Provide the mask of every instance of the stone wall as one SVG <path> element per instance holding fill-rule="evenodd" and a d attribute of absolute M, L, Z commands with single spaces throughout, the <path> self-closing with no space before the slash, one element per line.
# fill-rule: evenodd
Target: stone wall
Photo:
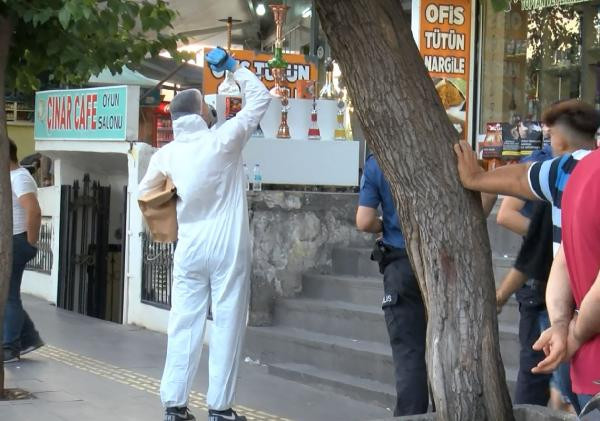
<path fill-rule="evenodd" d="M 251 236 L 253 241 L 252 291 L 250 313 L 250 324 L 256 326 L 271 325 L 273 308 L 277 297 L 294 297 L 302 291 L 302 274 L 309 271 L 328 273 L 331 269 L 332 250 L 339 246 L 358 246 L 367 248 L 373 245 L 374 236 L 359 233 L 355 227 L 355 215 L 359 195 L 351 193 L 319 193 L 295 191 L 265 191 L 258 193 L 249 193 L 248 198 Z M 495 273 L 498 283 L 511 266 L 521 244 L 520 238 L 495 223 L 501 199 L 488 219 L 488 229 L 492 246 Z"/>
<path fill-rule="evenodd" d="M 335 246 L 360 246 L 369 247 L 373 240 L 373 236 L 359 233 L 355 227 L 355 216 L 359 195 L 350 193 L 321 193 L 286 191 L 265 191 L 258 193 L 250 193 L 248 199 L 250 218 L 250 227 L 254 251 L 252 273 L 252 285 L 250 315 L 250 325 L 262 326 L 271 324 L 273 308 L 276 298 L 297 296 L 302 290 L 302 274 L 308 271 L 329 272 L 331 268 L 332 251 Z"/>

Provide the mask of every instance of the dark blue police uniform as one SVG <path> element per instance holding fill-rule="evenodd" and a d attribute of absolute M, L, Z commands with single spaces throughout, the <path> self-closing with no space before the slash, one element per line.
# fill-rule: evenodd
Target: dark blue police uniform
<path fill-rule="evenodd" d="M 386 255 L 393 256 L 382 266 L 384 277 L 384 297 L 382 305 L 392 348 L 395 371 L 397 400 L 394 416 L 413 415 L 427 412 L 429 401 L 425 355 L 426 347 L 426 314 L 420 290 L 405 250 L 405 241 L 400 227 L 395 205 L 389 186 L 372 154 L 366 160 L 361 184 L 359 205 L 375 209 L 381 207 L 383 222 L 383 241 Z"/>

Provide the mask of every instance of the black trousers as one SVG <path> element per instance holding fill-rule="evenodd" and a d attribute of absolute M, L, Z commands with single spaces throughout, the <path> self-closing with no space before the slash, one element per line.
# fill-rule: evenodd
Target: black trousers
<path fill-rule="evenodd" d="M 394 416 L 399 416 L 419 414 L 427 412 L 429 402 L 428 385 L 425 357 L 426 345 L 426 313 L 417 280 L 412 270 L 408 257 L 402 257 L 391 262 L 384 268 L 384 297 L 382 305 L 392 348 L 395 373 L 397 398 Z"/>
<path fill-rule="evenodd" d="M 541 325 L 540 318 L 544 316 L 545 306 L 543 305 L 530 306 L 520 301 L 519 306 L 520 317 L 519 326 L 520 356 L 520 360 L 514 400 L 514 404 L 525 404 L 547 406 L 549 398 L 549 385 L 552 374 L 533 374 L 530 370 L 546 357 L 542 351 L 534 351 L 532 347 L 539 337 L 541 333 Z"/>

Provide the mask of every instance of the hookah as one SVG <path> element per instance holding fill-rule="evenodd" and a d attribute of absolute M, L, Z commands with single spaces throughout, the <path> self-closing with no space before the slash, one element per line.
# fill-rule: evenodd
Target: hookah
<path fill-rule="evenodd" d="M 280 97 L 282 106 L 280 123 L 276 137 L 283 139 L 287 139 L 291 138 L 287 119 L 289 107 L 288 90 L 283 84 L 288 64 L 283 57 L 283 53 L 282 49 L 283 43 L 283 26 L 289 6 L 281 4 L 269 5 L 273 13 L 276 26 L 276 38 L 273 58 L 267 64 L 273 76 L 276 85 L 270 91 L 273 96 Z"/>
<path fill-rule="evenodd" d="M 225 102 L 226 106 L 226 111 L 225 115 L 226 119 L 232 119 L 242 107 L 241 89 L 235 80 L 232 72 L 226 70 L 225 79 L 218 87 L 217 94 L 226 96 Z M 233 22 L 241 22 L 241 20 L 234 19 L 230 17 L 227 18 L 218 20 L 221 22 L 225 22 L 227 25 L 227 51 L 230 56 L 231 54 L 232 32 Z"/>
<path fill-rule="evenodd" d="M 316 99 L 316 91 L 317 87 L 316 82 L 313 86 L 312 99 L 313 99 L 311 115 L 310 116 L 311 125 L 308 131 L 308 139 L 313 140 L 320 140 L 321 136 L 320 135 L 320 131 L 318 125 L 318 117 Z"/>

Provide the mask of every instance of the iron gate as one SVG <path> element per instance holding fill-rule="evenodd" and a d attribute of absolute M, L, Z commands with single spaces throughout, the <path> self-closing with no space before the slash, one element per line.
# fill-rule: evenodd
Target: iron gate
<path fill-rule="evenodd" d="M 90 180 L 89 174 L 85 174 L 81 184 L 76 180 L 72 186 L 65 185 L 61 187 L 60 261 L 59 278 L 58 307 L 87 315 L 104 319 L 106 311 L 107 260 L 108 250 L 110 195 L 110 186 L 101 186 L 99 182 Z"/>
<path fill-rule="evenodd" d="M 149 233 L 143 231 L 142 235 L 142 302 L 148 304 L 161 308 L 170 309 L 171 305 L 171 291 L 173 280 L 173 259 L 176 243 L 165 244 L 153 242 Z"/>

